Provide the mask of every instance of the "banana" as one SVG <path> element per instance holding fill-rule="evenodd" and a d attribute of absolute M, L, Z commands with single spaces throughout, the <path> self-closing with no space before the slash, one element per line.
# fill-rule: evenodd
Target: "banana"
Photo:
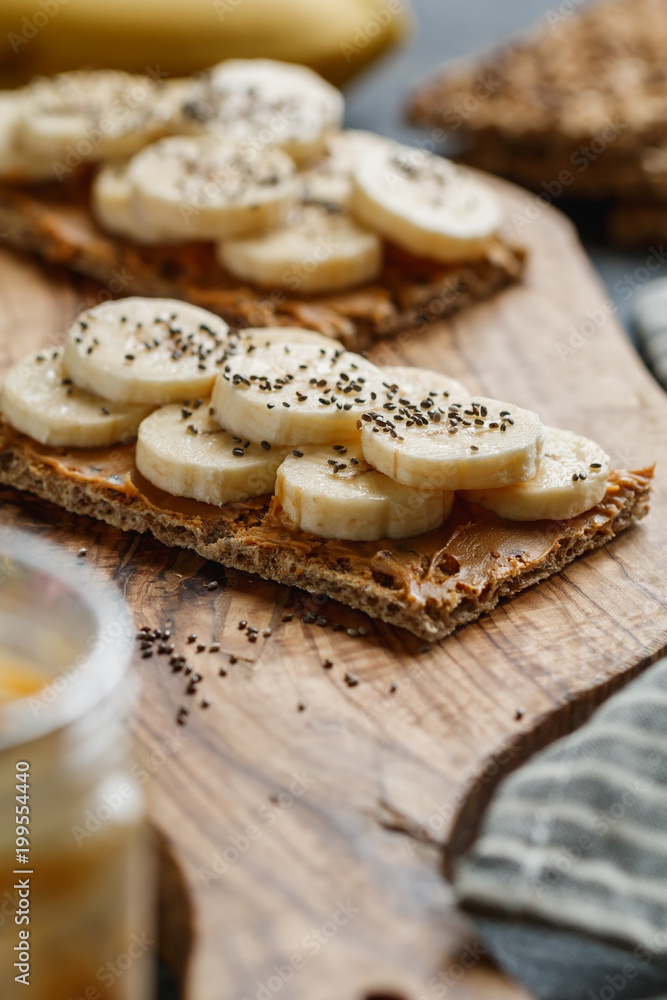
<path fill-rule="evenodd" d="M 26 356 L 6 372 L 0 395 L 0 407 L 5 417 L 15 429 L 44 444 L 56 447 L 101 447 L 128 440 L 135 436 L 140 423 L 151 411 L 151 407 L 110 402 L 73 385 L 63 362 L 62 352 L 51 349 Z"/>
<path fill-rule="evenodd" d="M 398 394 L 398 398 L 418 403 L 429 398 L 442 407 L 448 399 L 455 400 L 469 397 L 470 393 L 458 380 L 431 370 L 406 366 L 386 366 L 381 369 L 383 380 L 383 388 L 386 392 L 386 401 L 392 402 Z"/>
<path fill-rule="evenodd" d="M 423 150 L 394 143 L 386 143 L 370 151 L 357 161 L 354 171 L 350 211 L 361 223 L 414 255 L 445 263 L 472 260 L 482 257 L 489 243 L 503 221 L 500 201 L 493 191 L 467 171 L 445 159 Z"/>
<path fill-rule="evenodd" d="M 385 146 L 391 141 L 381 136 L 370 132 L 359 130 L 348 129 L 330 133 L 326 138 L 324 155 L 319 161 L 300 173 L 302 202 L 348 207 L 352 192 L 352 177 L 357 161 L 367 153 L 381 145 Z"/>
<path fill-rule="evenodd" d="M 447 402 L 430 397 L 405 403 L 398 389 L 384 397 L 393 409 L 386 405 L 365 412 L 359 422 L 364 458 L 374 467 L 396 481 L 412 487 L 452 490 L 494 488 L 530 479 L 535 475 L 542 449 L 544 429 L 537 415 L 514 405 L 483 397 L 457 396 Z"/>
<path fill-rule="evenodd" d="M 19 126 L 26 109 L 25 89 L 14 91 L 0 91 L 0 180 L 23 182 L 30 181 L 50 180 L 54 179 L 51 163 L 38 157 L 28 154 L 22 147 L 19 136 Z"/>
<path fill-rule="evenodd" d="M 354 130 L 331 133 L 326 140 L 326 155 L 313 167 L 300 174 L 299 202 L 294 207 L 286 224 L 279 228 L 256 236 L 224 241 L 217 248 L 217 260 L 235 277 L 260 285 L 305 294 L 319 294 L 336 291 L 374 280 L 381 272 L 383 261 L 383 246 L 380 238 L 351 219 L 345 210 L 351 193 L 353 167 L 359 157 L 379 144 L 386 144 L 387 140 L 369 133 Z"/>
<path fill-rule="evenodd" d="M 65 365 L 76 385 L 110 399 L 124 402 L 160 404 L 209 395 L 215 378 L 226 358 L 228 343 L 228 327 L 224 321 L 203 309 L 176 300 L 129 297 L 118 301 L 106 302 L 80 314 L 68 332 L 64 355 Z"/>
<path fill-rule="evenodd" d="M 345 0 L 335 3 L 310 3 L 304 0 L 140 0 L 2 0 L 0 7 L 0 37 L 3 43 L 3 59 L 8 73 L 34 67 L 36 72 L 52 73 L 62 65 L 110 65 L 140 70 L 147 66 L 166 65 L 178 72 L 196 72 L 230 55 L 263 53 L 272 58 L 325 67 L 328 76 L 342 82 L 357 74 L 405 36 L 413 15 L 407 4 L 394 0 Z"/>
<path fill-rule="evenodd" d="M 193 80 L 184 98 L 179 131 L 192 133 L 217 132 L 255 152 L 271 146 L 279 146 L 300 163 L 321 152 L 328 130 L 341 127 L 344 105 L 342 94 L 307 67 L 264 59 L 229 59 L 213 67 L 204 75 Z"/>
<path fill-rule="evenodd" d="M 463 496 L 507 519 L 524 521 L 569 519 L 588 510 L 600 502 L 605 496 L 610 463 L 608 455 L 593 441 L 570 431 L 546 427 L 543 451 L 535 476 L 527 481 L 499 488 L 464 491 Z"/>
<path fill-rule="evenodd" d="M 364 460 L 358 442 L 346 442 L 332 446 L 318 447 L 301 446 L 288 455 L 278 470 L 275 491 L 276 499 L 285 518 L 296 527 L 324 538 L 364 541 L 373 541 L 383 538 L 406 538 L 439 528 L 450 514 L 455 493 L 410 488 L 399 484 L 369 466 Z"/>
<path fill-rule="evenodd" d="M 43 160 L 76 159 L 77 163 L 107 159 L 120 159 L 130 156 L 147 143 L 165 133 L 168 120 L 174 115 L 169 99 L 170 89 L 158 79 L 111 70 L 77 70 L 50 77 L 37 78 L 26 89 L 26 110 L 19 127 L 20 138 L 27 152 Z"/>
<path fill-rule="evenodd" d="M 328 443 L 357 437 L 356 423 L 361 413 L 370 406 L 380 390 L 381 370 L 360 356 L 340 349 L 304 344 L 275 343 L 244 355 L 230 357 L 216 381 L 212 396 L 217 420 L 232 433 L 255 440 L 262 439 L 277 445 Z"/>
<path fill-rule="evenodd" d="M 136 464 L 139 472 L 155 486 L 172 494 L 218 505 L 273 493 L 277 469 L 286 454 L 285 449 L 274 448 L 265 441 L 260 445 L 229 434 L 213 419 L 210 400 L 197 400 L 196 405 L 172 404 L 156 410 L 140 424 L 136 449 Z"/>
<path fill-rule="evenodd" d="M 163 139 L 145 148 L 130 160 L 127 174 L 133 193 L 131 202 L 151 226 L 177 240 L 213 240 L 226 238 L 277 226 L 285 220 L 297 189 L 296 168 L 292 160 L 279 149 L 246 150 L 220 136 L 204 135 L 200 136 L 175 136 Z"/>
<path fill-rule="evenodd" d="M 301 344 L 312 344 L 329 349 L 330 348 L 344 349 L 343 344 L 333 338 L 313 330 L 297 327 L 278 326 L 280 327 L 262 327 L 241 329 L 234 332 L 241 349 L 246 350 L 252 344 L 254 349 L 276 343 Z"/>
<path fill-rule="evenodd" d="M 92 211 L 99 224 L 106 230 L 139 243 L 149 245 L 174 241 L 140 216 L 137 206 L 132 204 L 132 188 L 128 178 L 126 164 L 108 163 L 100 167 L 91 186 Z"/>
<path fill-rule="evenodd" d="M 383 245 L 379 237 L 360 226 L 335 205 L 313 204 L 296 207 L 294 217 L 280 228 L 258 235 L 224 241 L 217 246 L 217 260 L 234 276 L 261 286 L 276 288 L 304 295 L 332 292 L 374 280 L 381 272 L 383 260 Z"/>

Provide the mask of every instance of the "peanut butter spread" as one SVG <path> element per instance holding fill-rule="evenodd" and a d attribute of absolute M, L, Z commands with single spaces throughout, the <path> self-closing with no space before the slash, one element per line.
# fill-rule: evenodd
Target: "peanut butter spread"
<path fill-rule="evenodd" d="M 276 498 L 267 496 L 219 507 L 171 495 L 151 485 L 136 469 L 133 444 L 97 449 L 63 449 L 42 445 L 4 425 L 0 438 L 0 475 L 16 449 L 28 455 L 34 465 L 53 468 L 64 480 L 85 483 L 108 496 L 115 494 L 119 502 L 170 515 L 174 523 L 201 529 L 208 540 L 233 536 L 237 543 L 296 554 L 306 562 L 314 558 L 342 574 L 361 573 L 394 592 L 399 601 L 423 606 L 432 602 L 458 607 L 468 598 L 477 600 L 496 584 L 519 576 L 538 579 L 545 576 L 567 562 L 566 553 L 596 535 L 601 544 L 647 511 L 646 497 L 654 469 L 631 472 L 611 471 L 604 500 L 587 512 L 564 521 L 521 522 L 505 520 L 457 497 L 450 519 L 439 529 L 410 539 L 351 542 L 323 539 L 295 528 L 284 521 Z M 622 524 L 616 520 L 624 511 L 628 517 Z"/>

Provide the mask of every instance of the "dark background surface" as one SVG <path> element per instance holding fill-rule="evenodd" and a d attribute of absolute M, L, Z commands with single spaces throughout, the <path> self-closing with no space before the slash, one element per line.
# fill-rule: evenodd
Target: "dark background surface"
<path fill-rule="evenodd" d="M 415 24 L 412 35 L 405 45 L 391 53 L 346 88 L 346 126 L 375 131 L 409 143 L 416 143 L 428 137 L 428 130 L 411 126 L 405 120 L 405 109 L 408 96 L 418 83 L 446 62 L 488 49 L 507 35 L 522 31 L 539 22 L 546 28 L 545 12 L 558 9 L 560 0 L 458 0 L 413 0 L 409 6 L 406 0 L 404 5 L 411 8 Z M 646 261 L 648 249 L 629 252 L 605 246 L 602 220 L 603 212 L 599 206 L 586 206 L 555 202 L 555 206 L 566 211 L 578 227 L 584 244 L 617 306 L 619 320 L 631 332 L 632 299 L 627 292 L 627 278 Z M 159 1000 L 176 1000 L 177 994 L 168 973 L 162 967 Z M 666 276 L 657 271 L 655 277 Z"/>

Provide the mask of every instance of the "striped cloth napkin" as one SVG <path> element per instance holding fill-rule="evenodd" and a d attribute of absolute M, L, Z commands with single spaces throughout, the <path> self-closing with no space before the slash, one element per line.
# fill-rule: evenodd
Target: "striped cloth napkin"
<path fill-rule="evenodd" d="M 501 783 L 487 812 L 476 844 L 455 866 L 454 885 L 460 904 L 475 915 L 479 929 L 500 964 L 542 1000 L 625 1000 L 667 996 L 667 659 L 662 660 L 601 707 L 584 727 L 539 754 Z"/>
<path fill-rule="evenodd" d="M 667 278 L 653 280 L 638 292 L 633 303 L 634 323 L 638 346 L 648 366 L 662 386 L 667 389 Z"/>

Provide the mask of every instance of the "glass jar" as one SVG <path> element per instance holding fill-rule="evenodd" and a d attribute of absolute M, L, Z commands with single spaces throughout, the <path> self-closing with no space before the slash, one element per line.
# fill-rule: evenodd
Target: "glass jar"
<path fill-rule="evenodd" d="M 0 993 L 4 1000 L 148 1000 L 153 994 L 154 938 L 152 849 L 141 788 L 130 772 L 129 739 L 125 723 L 133 692 L 127 676 L 134 624 L 117 594 L 79 561 L 79 566 L 66 554 L 21 532 L 0 530 L 0 907 Z"/>

